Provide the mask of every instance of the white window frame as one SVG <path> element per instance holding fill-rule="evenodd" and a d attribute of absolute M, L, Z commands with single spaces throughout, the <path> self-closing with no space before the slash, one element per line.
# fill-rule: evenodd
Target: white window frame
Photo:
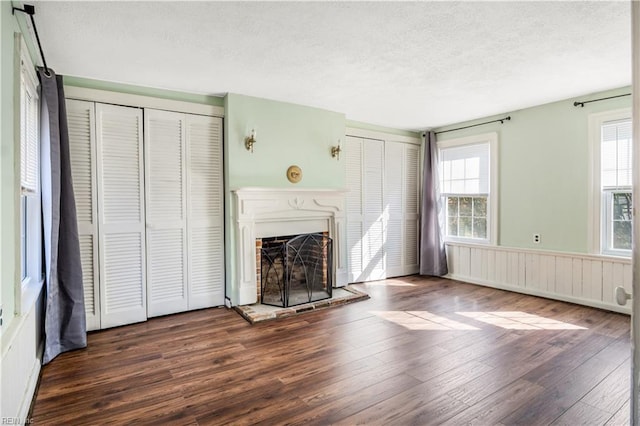
<path fill-rule="evenodd" d="M 588 120 L 589 162 L 588 221 L 589 225 L 588 234 L 588 243 L 590 253 L 622 257 L 631 257 L 631 250 L 618 250 L 608 248 L 606 242 L 609 237 L 607 224 L 609 217 L 607 197 L 609 199 L 612 191 L 603 191 L 601 185 L 601 133 L 602 125 L 608 122 L 631 119 L 632 115 L 631 108 L 624 108 L 589 115 Z"/>
<path fill-rule="evenodd" d="M 489 143 L 489 193 L 487 196 L 487 239 L 456 237 L 444 235 L 445 242 L 456 242 L 486 245 L 496 245 L 498 241 L 498 134 L 495 132 L 488 133 L 441 141 L 437 141 L 438 153 L 438 167 L 440 167 L 441 150 L 449 148 L 485 143 Z M 446 206 L 443 201 L 441 216 L 441 224 L 446 220 Z M 473 193 L 467 196 L 474 197 Z M 447 228 L 444 225 L 443 231 Z"/>
<path fill-rule="evenodd" d="M 16 69 L 16 82 L 19 101 L 15 108 L 17 128 L 15 132 L 17 144 L 20 154 L 20 172 L 18 176 L 20 198 L 16 209 L 20 219 L 20 252 L 21 271 L 24 267 L 24 273 L 21 273 L 19 287 L 16 292 L 19 298 L 16 302 L 16 307 L 18 311 L 27 309 L 27 305 L 33 297 L 27 297 L 27 293 L 36 293 L 43 281 L 42 272 L 42 214 L 39 173 L 40 165 L 40 107 L 39 84 L 34 65 L 23 38 L 18 36 L 16 42 L 19 60 Z M 23 160 L 23 156 L 27 151 L 23 148 L 26 144 L 26 131 L 24 118 L 23 95 L 27 90 L 35 101 L 35 117 L 29 122 L 34 125 L 35 149 L 30 151 L 28 157 Z M 23 184 L 23 168 L 30 164 L 35 168 L 35 176 L 31 176 L 31 181 L 27 188 Z M 22 223 L 26 225 L 23 231 Z"/>

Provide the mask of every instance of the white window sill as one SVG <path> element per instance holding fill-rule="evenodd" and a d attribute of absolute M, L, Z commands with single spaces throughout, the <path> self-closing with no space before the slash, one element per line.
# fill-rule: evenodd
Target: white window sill
<path fill-rule="evenodd" d="M 28 278 L 23 281 L 22 287 L 21 304 L 21 315 L 28 313 L 36 302 L 43 288 L 44 279 L 38 280 L 33 280 Z"/>
<path fill-rule="evenodd" d="M 445 238 L 444 242 L 446 243 L 444 244 L 461 244 L 470 245 L 487 246 L 491 246 L 495 245 L 489 240 L 474 239 L 456 238 Z"/>
<path fill-rule="evenodd" d="M 612 251 L 603 251 L 599 254 L 603 256 L 620 258 L 629 259 L 630 259 L 632 255 L 631 251 L 616 251 L 610 250 Z"/>

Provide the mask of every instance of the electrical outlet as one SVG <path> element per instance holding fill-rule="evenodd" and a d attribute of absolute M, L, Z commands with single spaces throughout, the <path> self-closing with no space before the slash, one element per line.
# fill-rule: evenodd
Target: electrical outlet
<path fill-rule="evenodd" d="M 540 234 L 533 234 L 533 241 L 535 244 L 539 244 L 541 242 L 541 238 Z"/>

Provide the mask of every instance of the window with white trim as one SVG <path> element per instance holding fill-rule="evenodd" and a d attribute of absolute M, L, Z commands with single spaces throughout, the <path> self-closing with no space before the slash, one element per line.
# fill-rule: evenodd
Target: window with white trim
<path fill-rule="evenodd" d="M 617 255 L 630 255 L 632 246 L 632 126 L 630 117 L 616 120 L 603 121 L 600 126 L 600 185 L 602 205 L 601 216 L 601 249 L 603 253 Z"/>
<path fill-rule="evenodd" d="M 497 191 L 495 191 L 497 152 L 496 153 L 497 135 L 493 134 L 482 135 L 453 140 L 438 142 L 439 158 L 440 191 L 442 199 L 443 211 L 443 219 L 445 239 L 451 241 L 455 240 L 479 243 L 494 243 L 496 232 Z"/>
<path fill-rule="evenodd" d="M 23 41 L 20 45 L 20 126 L 18 130 L 20 145 L 20 204 L 21 282 L 23 287 L 31 282 L 39 280 L 41 275 L 41 210 L 39 176 L 39 148 L 40 144 L 39 131 L 39 106 L 38 81 L 35 73 L 35 69 Z"/>

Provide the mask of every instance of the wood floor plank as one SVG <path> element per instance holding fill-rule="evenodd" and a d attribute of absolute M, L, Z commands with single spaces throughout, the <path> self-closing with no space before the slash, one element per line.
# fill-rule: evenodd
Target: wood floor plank
<path fill-rule="evenodd" d="M 611 414 L 585 403 L 579 401 L 566 411 L 552 423 L 552 425 L 565 426 L 589 425 L 600 424 L 605 424 L 611 416 Z"/>
<path fill-rule="evenodd" d="M 504 359 L 501 357 L 502 364 L 498 364 L 495 369 L 448 392 L 449 395 L 469 405 L 473 405 L 483 400 L 487 397 L 505 388 L 509 387 L 512 383 L 516 382 L 524 375 L 533 369 L 541 366 L 550 361 L 561 349 L 552 345 L 546 345 L 538 340 L 537 346 L 533 347 L 531 353 L 527 354 L 514 353 L 512 359 Z M 482 359 L 482 362 L 487 363 L 488 360 Z M 532 383 L 525 380 L 524 383 Z M 536 385 L 537 389 L 542 387 Z"/>
<path fill-rule="evenodd" d="M 615 342 L 612 338 L 598 334 L 593 334 L 578 343 L 567 347 L 567 349 L 557 355 L 546 363 L 532 370 L 522 377 L 525 379 L 545 387 L 550 387 L 564 376 L 591 358 L 597 353 L 611 344 Z"/>
<path fill-rule="evenodd" d="M 309 424 L 321 425 L 334 424 L 381 401 L 384 401 L 404 391 L 413 387 L 420 382 L 406 374 L 397 374 L 387 379 L 378 381 L 371 385 L 363 388 L 357 392 L 345 395 L 338 399 L 333 399 L 322 404 L 318 405 L 312 405 L 308 410 L 293 417 L 283 416 L 279 414 L 270 419 L 270 424 L 290 424 L 294 425 Z"/>
<path fill-rule="evenodd" d="M 362 302 L 251 325 L 231 309 L 214 308 L 156 318 L 146 322 L 89 333 L 88 348 L 63 354 L 43 368 L 32 414 L 32 424 L 187 424 L 191 425 L 246 424 L 439 424 L 580 424 L 623 424 L 629 420 L 629 316 L 438 278 L 411 276 L 357 285 L 372 298 Z M 540 326 L 525 330 L 479 320 L 470 313 L 532 318 Z M 546 329 L 544 325 L 562 322 L 575 329 Z"/>
<path fill-rule="evenodd" d="M 623 351 L 624 339 L 618 339 L 612 344 L 604 348 L 565 375 L 558 374 L 558 380 L 546 386 L 546 392 L 531 401 L 524 407 L 501 420 L 504 424 L 547 424 L 551 423 L 561 416 L 615 370 L 620 363 L 628 356 L 628 351 Z"/>
<path fill-rule="evenodd" d="M 518 337 L 507 333 L 498 337 L 492 336 L 475 344 L 464 347 L 433 359 L 430 362 L 417 365 L 411 370 L 410 374 L 422 381 L 426 381 L 448 371 L 455 369 L 458 366 L 464 366 L 469 364 L 478 358 L 488 353 L 494 352 L 507 345 L 512 341 Z"/>
<path fill-rule="evenodd" d="M 445 394 L 441 394 L 433 396 L 423 392 L 410 390 L 367 409 L 361 411 L 336 423 L 338 425 L 399 425 L 412 424 L 416 425 L 441 423 L 458 412 L 467 409 L 466 405 Z"/>
<path fill-rule="evenodd" d="M 385 424 L 402 424 L 406 421 L 413 423 L 422 420 L 435 423 L 446 420 L 447 416 L 454 416 L 457 409 L 462 410 L 468 406 L 448 396 L 446 392 L 492 369 L 492 367 L 476 362 L 470 362 L 448 370 L 428 381 L 415 386 L 397 395 L 370 407 L 344 420 L 347 422 L 370 424 L 378 422 Z M 430 392 L 434 389 L 438 389 L 438 393 Z M 441 412 L 446 407 L 446 412 Z"/>
<path fill-rule="evenodd" d="M 490 425 L 498 423 L 501 419 L 509 415 L 527 403 L 533 398 L 543 393 L 546 390 L 542 387 L 522 379 L 518 379 L 483 398 L 470 398 L 463 402 L 469 407 L 453 417 L 447 420 L 446 424 L 451 425 L 469 424 L 476 425 Z M 450 397 L 455 393 L 449 392 Z M 474 401 L 478 399 L 478 403 Z"/>
<path fill-rule="evenodd" d="M 615 414 L 629 400 L 630 378 L 630 359 L 625 359 L 614 371 L 582 398 L 582 402 L 591 405 L 611 414 Z"/>
<path fill-rule="evenodd" d="M 625 404 L 604 424 L 607 426 L 625 426 L 630 424 L 630 418 L 631 414 L 630 411 L 630 402 L 628 399 Z"/>

